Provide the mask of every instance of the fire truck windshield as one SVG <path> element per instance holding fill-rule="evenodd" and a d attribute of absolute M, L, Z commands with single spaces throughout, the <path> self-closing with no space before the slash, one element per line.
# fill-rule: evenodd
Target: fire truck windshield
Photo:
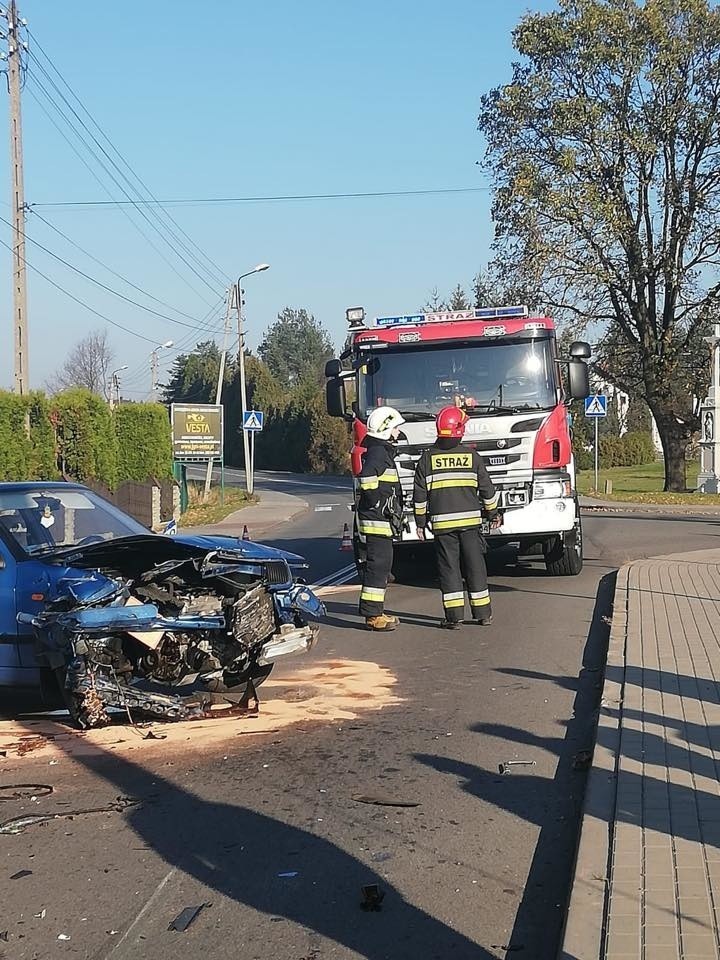
<path fill-rule="evenodd" d="M 492 415 L 530 409 L 547 409 L 556 406 L 559 383 L 550 340 L 535 338 L 521 341 L 422 346 L 383 349 L 362 355 L 363 365 L 359 368 L 358 397 L 359 414 L 364 417 L 376 406 L 389 405 L 400 410 L 409 419 L 424 419 L 425 415 L 435 416 L 444 405 L 459 403 L 470 415 Z"/>

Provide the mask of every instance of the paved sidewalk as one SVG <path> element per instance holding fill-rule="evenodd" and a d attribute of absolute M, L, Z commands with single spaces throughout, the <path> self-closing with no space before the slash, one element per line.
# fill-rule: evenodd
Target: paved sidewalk
<path fill-rule="evenodd" d="M 257 493 L 260 502 L 243 508 L 231 514 L 219 523 L 202 526 L 180 528 L 180 533 L 195 534 L 222 535 L 234 537 L 241 537 L 246 524 L 251 540 L 258 540 L 265 537 L 275 527 L 288 521 L 298 514 L 308 509 L 308 502 L 298 497 L 273 491 L 264 490 Z"/>
<path fill-rule="evenodd" d="M 577 863 L 561 957 L 565 960 L 696 960 L 720 957 L 720 581 L 720 549 L 633 562 L 618 573 L 608 660 L 594 756 L 588 782 Z"/>

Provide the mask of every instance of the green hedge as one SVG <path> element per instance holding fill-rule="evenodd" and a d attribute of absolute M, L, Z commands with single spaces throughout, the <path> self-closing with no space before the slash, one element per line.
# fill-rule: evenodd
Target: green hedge
<path fill-rule="evenodd" d="M 87 390 L 77 388 L 63 392 L 54 398 L 53 405 L 58 424 L 58 458 L 61 472 L 81 482 L 91 479 L 98 480 L 111 489 L 115 488 L 119 480 L 117 443 L 114 432 L 111 411 L 103 399 Z"/>
<path fill-rule="evenodd" d="M 55 456 L 54 430 L 50 417 L 50 408 L 46 398 L 42 394 L 33 393 L 26 397 L 0 390 L 0 481 L 54 479 L 58 474 Z M 28 436 L 27 423 L 29 423 L 30 431 Z"/>
<path fill-rule="evenodd" d="M 599 468 L 621 467 L 641 465 L 654 462 L 655 458 L 655 449 L 650 434 L 637 432 L 626 434 L 622 437 L 612 436 L 601 436 L 599 443 Z M 592 470 L 594 467 L 594 449 L 586 450 L 584 446 L 585 439 L 573 436 L 573 449 L 577 471 Z"/>
<path fill-rule="evenodd" d="M 133 480 L 141 482 L 151 477 L 161 480 L 172 476 L 172 450 L 169 418 L 166 408 L 157 403 L 139 403 L 137 404 L 122 404 L 115 408 L 113 415 L 114 428 L 117 445 L 118 473 L 120 480 Z"/>
<path fill-rule="evenodd" d="M 170 422 L 166 408 L 159 404 L 121 404 L 113 413 L 101 398 L 86 390 L 77 388 L 65 391 L 49 400 L 43 393 L 32 393 L 25 397 L 6 391 L 0 391 L 0 481 L 41 480 L 56 479 L 62 475 L 79 481 L 96 480 L 112 489 L 125 480 L 143 481 L 149 478 L 166 479 L 172 475 L 172 455 Z"/>
<path fill-rule="evenodd" d="M 606 436 L 600 439 L 600 463 L 603 468 L 641 465 L 653 462 L 655 458 L 655 449 L 650 435 L 642 433 L 628 433 L 621 437 Z"/>

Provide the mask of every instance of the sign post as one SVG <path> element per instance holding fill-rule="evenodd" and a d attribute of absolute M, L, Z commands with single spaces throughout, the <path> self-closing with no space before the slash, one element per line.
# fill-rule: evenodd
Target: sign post
<path fill-rule="evenodd" d="M 243 430 L 249 442 L 249 452 L 248 461 L 246 465 L 246 483 L 248 495 L 252 496 L 254 489 L 254 467 L 255 435 L 263 430 L 264 422 L 264 412 L 256 410 L 248 410 L 243 413 Z"/>
<path fill-rule="evenodd" d="M 598 493 L 599 475 L 599 450 L 598 427 L 600 418 L 607 417 L 607 395 L 597 394 L 585 398 L 584 405 L 584 412 L 586 417 L 594 419 L 594 473 L 595 477 L 594 484 L 594 490 Z"/>

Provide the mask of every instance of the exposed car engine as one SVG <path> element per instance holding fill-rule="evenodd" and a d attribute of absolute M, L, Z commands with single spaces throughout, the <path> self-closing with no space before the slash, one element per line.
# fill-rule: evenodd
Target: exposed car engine
<path fill-rule="evenodd" d="M 111 708 L 172 720 L 202 717 L 224 710 L 245 709 L 256 697 L 256 688 L 268 675 L 279 657 L 310 650 L 315 641 L 318 627 L 305 619 L 323 617 L 325 609 L 308 587 L 294 579 L 288 560 L 300 568 L 303 560 L 265 548 L 242 549 L 235 540 L 227 549 L 203 549 L 201 537 L 189 543 L 151 535 L 111 544 L 90 544 L 63 558 L 68 565 L 40 614 L 19 614 L 20 621 L 33 624 L 40 656 L 56 674 L 66 703 L 75 721 L 84 729 L 108 724 Z"/>

